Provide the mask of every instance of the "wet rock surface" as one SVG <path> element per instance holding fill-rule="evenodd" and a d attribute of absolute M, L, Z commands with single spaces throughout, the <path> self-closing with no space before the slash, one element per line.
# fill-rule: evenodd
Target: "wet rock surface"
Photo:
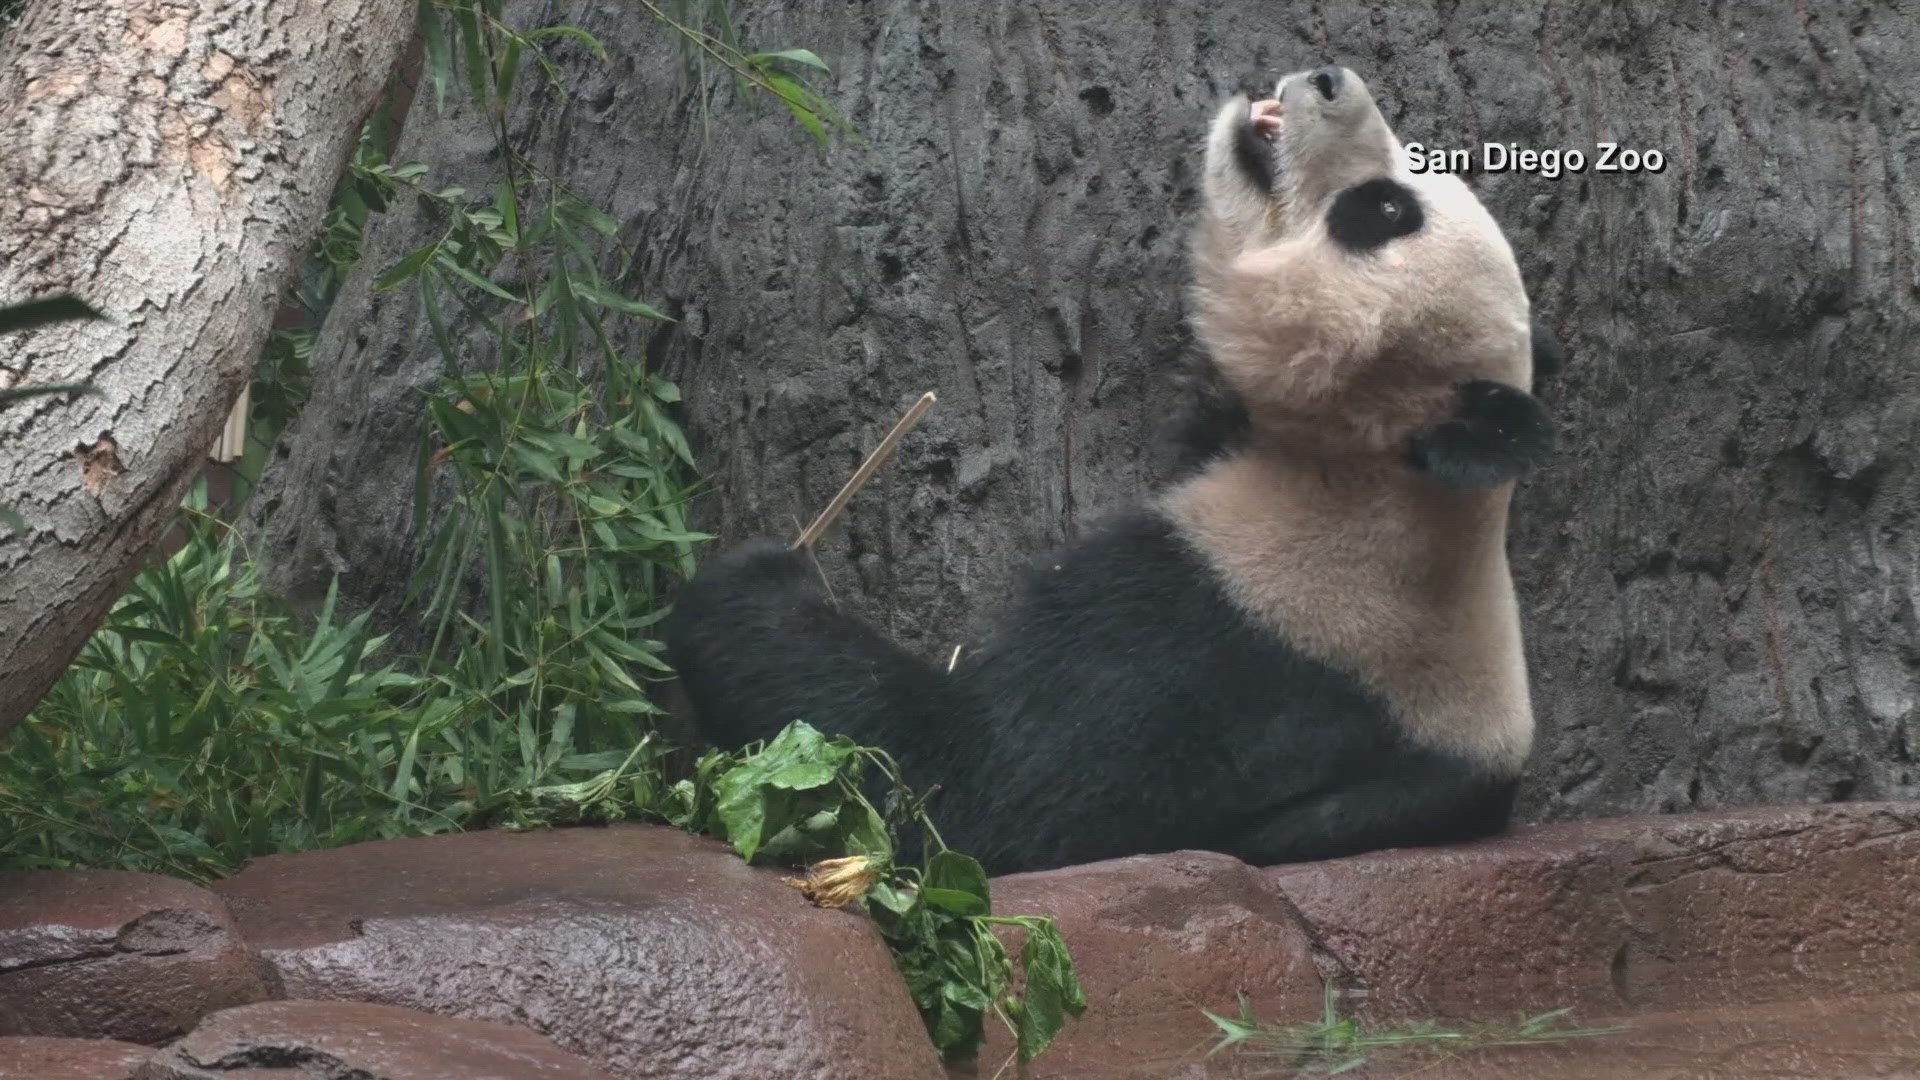
<path fill-rule="evenodd" d="M 1308 930 L 1290 904 L 1252 868 L 1226 855 L 1181 851 L 1172 855 L 1144 856 L 995 879 L 990 883 L 996 913 L 1055 916 L 1068 942 L 1089 1001 L 1088 1009 L 1035 1066 L 1037 1076 L 1168 1076 L 1197 1061 L 1218 1033 L 1200 1008 L 1233 1011 L 1240 991 L 1264 1015 L 1307 1015 L 1320 1006 L 1320 979 Z M 999 1024 L 990 1025 L 988 1045 L 971 1068 L 954 1069 L 954 1076 L 991 1076 L 1013 1050 L 1011 1035 Z"/>
<path fill-rule="evenodd" d="M 906 990 L 871 924 L 857 912 L 813 909 L 772 872 L 748 868 L 723 845 L 669 829 L 615 826 L 528 833 L 490 832 L 364 844 L 335 850 L 264 858 L 214 887 L 231 905 L 246 935 L 272 966 L 287 997 L 381 1002 L 450 1015 L 523 1023 L 618 1076 L 695 1078 L 938 1077 L 940 1068 Z"/>
<path fill-rule="evenodd" d="M 206 889 L 167 877 L 110 870 L 0 871 L 0 1034 L 122 1039 L 151 1044 L 185 1033 L 205 1013 L 267 997 L 252 954 L 241 942 L 226 906 Z"/>
<path fill-rule="evenodd" d="M 391 1006 L 349 1002 L 288 1001 L 264 1003 L 228 1010 L 208 1018 L 192 1033 L 155 1056 L 135 1073 L 136 1080 L 359 1080 L 614 1080 L 611 1076 L 525 1027 L 435 1015 Z"/>
<path fill-rule="evenodd" d="M 0 1038 L 0 1080 L 130 1080 L 136 1068 L 155 1053 L 151 1048 L 115 1040 L 15 1036 Z"/>
<path fill-rule="evenodd" d="M 1389 852 L 1267 870 L 1267 879 L 1296 903 L 1326 946 L 1367 992 L 1368 1009 L 1380 1016 L 1435 1018 L 1495 1016 L 1565 1006 L 1604 1011 L 1734 1005 L 1920 990 L 1920 888 L 1920 808 L 1910 804 L 1851 804 L 1572 823 L 1529 828 L 1493 842 Z"/>
<path fill-rule="evenodd" d="M 1144 1080 L 1288 1076 L 1298 1064 L 1337 1065 L 1345 1058 L 1296 1059 L 1269 1040 L 1205 1057 L 1218 1032 L 1201 1011 L 1236 1017 L 1242 991 L 1259 1019 L 1295 1046 L 1322 1016 L 1325 985 L 1336 988 L 1339 1012 L 1376 1031 L 1403 1032 L 1425 1023 L 1463 1032 L 1512 1033 L 1519 1018 L 1572 1007 L 1565 1027 L 1625 1026 L 1618 1034 L 1506 1048 L 1467 1043 L 1445 1051 L 1384 1047 L 1364 1048 L 1361 1076 L 1482 1077 L 1839 1078 L 1920 1075 L 1920 898 L 1920 805 L 1851 804 L 1543 825 L 1479 843 L 1380 852 L 1325 862 L 1251 870 L 1221 856 L 1192 853 L 1130 859 L 993 880 L 996 910 L 1057 915 L 1089 989 L 1090 1007 L 1031 1070 L 1036 1080 Z M 954 1076 L 990 1076 L 1008 1050 L 999 1037 L 977 1066 Z"/>
<path fill-rule="evenodd" d="M 1090 1008 L 1028 1072 L 1036 1080 L 1217 1080 L 1284 1075 L 1299 1062 L 1257 1044 L 1207 1056 L 1217 1031 L 1202 1011 L 1237 1016 L 1241 994 L 1270 1031 L 1308 1032 L 1333 985 L 1341 1013 L 1380 1033 L 1431 1023 L 1466 1032 L 1511 1030 L 1514 1019 L 1572 1006 L 1575 1026 L 1624 1025 L 1618 1033 L 1528 1046 L 1366 1047 L 1358 1076 L 1625 1078 L 1920 1077 L 1920 816 L 1920 804 L 1851 804 L 1535 826 L 1490 841 L 1256 870 L 1222 855 L 1181 851 L 993 880 L 997 912 L 1056 916 L 1077 960 Z M 722 845 L 668 829 L 634 826 L 420 838 L 263 859 L 211 890 L 145 875 L 84 870 L 0 873 L 0 1024 L 0 1079 L 367 1076 L 406 1080 L 541 1077 L 940 1078 L 942 1071 L 889 957 L 862 915 L 811 908 L 773 872 L 747 868 Z M 982 1057 L 946 1075 L 992 1077 L 1012 1053 L 1007 1034 L 994 1026 Z M 93 1039 L 138 1028 L 165 1050 Z M 218 1003 L 238 992 L 306 1000 Z M 32 1024 L 77 1038 L 19 1037 Z"/>

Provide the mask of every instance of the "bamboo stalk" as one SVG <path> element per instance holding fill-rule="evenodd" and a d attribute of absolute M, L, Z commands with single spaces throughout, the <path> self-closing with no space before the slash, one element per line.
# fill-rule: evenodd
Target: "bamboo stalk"
<path fill-rule="evenodd" d="M 838 517 L 851 499 L 870 479 L 873 474 L 891 455 L 897 445 L 913 428 L 936 401 L 935 393 L 927 391 L 897 422 L 811 524 L 801 532 L 792 545 L 793 549 L 810 549 Z"/>

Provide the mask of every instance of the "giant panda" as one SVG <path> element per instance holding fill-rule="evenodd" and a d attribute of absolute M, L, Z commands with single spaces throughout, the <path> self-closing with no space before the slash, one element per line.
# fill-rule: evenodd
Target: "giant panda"
<path fill-rule="evenodd" d="M 1365 84 L 1350 71 L 1331 66 L 1284 77 L 1268 101 L 1239 96 L 1221 106 L 1205 140 L 1200 219 L 1192 241 L 1192 321 L 1207 361 L 1186 432 L 1190 467 L 1149 498 L 1040 561 L 985 643 L 950 672 L 912 655 L 828 601 L 806 556 L 777 541 L 750 542 L 709 563 L 680 593 L 665 630 L 670 653 L 702 736 L 724 747 L 768 737 L 795 718 L 891 751 L 915 786 L 938 785 L 931 809 L 946 841 L 1001 874 L 1183 848 L 1212 849 L 1260 865 L 1494 834 L 1504 829 L 1533 733 L 1518 614 L 1504 547 L 1512 483 L 1549 451 L 1551 424 L 1529 389 L 1535 347 L 1527 298 L 1509 244 L 1468 188 L 1453 175 L 1413 174 Z"/>

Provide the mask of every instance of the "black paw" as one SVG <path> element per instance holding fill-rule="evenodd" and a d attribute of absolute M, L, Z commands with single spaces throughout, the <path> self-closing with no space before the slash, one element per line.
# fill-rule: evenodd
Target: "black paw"
<path fill-rule="evenodd" d="M 1178 449 L 1175 471 L 1183 477 L 1243 444 L 1251 428 L 1251 420 L 1244 402 L 1207 358 L 1200 357 L 1183 377 L 1188 400 L 1172 429 L 1174 446 Z"/>
<path fill-rule="evenodd" d="M 1467 488 L 1491 486 L 1515 480 L 1527 474 L 1551 453 L 1554 439 L 1553 425 L 1540 402 L 1530 394 L 1508 385 L 1486 380 L 1475 380 L 1458 386 L 1458 404 L 1453 419 L 1414 436 L 1408 449 L 1411 462 L 1449 486 Z"/>

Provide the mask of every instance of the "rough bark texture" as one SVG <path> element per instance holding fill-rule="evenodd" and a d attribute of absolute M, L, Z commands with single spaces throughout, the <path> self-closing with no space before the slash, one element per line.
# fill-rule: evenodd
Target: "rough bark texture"
<path fill-rule="evenodd" d="M 251 370 L 285 281 L 310 243 L 344 159 L 411 30 L 415 6 L 406 0 L 353 0 L 315 4 L 278 0 L 49 0 L 33 3 L 9 32 L 0 81 L 0 299 L 24 299 L 73 290 L 110 316 L 107 322 L 62 325 L 0 339 L 0 385 L 92 381 L 102 394 L 71 401 L 43 397 L 0 413 L 0 498 L 23 515 L 28 529 L 0 541 L 0 735 L 29 710 L 90 634 L 170 518 Z"/>
<path fill-rule="evenodd" d="M 1914 461 L 1920 438 L 1920 249 L 1920 14 L 1892 3 L 1538 4 L 999 2 L 970 5 L 781 2 L 750 6 L 752 41 L 811 46 L 835 66 L 834 98 L 868 140 L 821 157 L 782 114 L 696 104 L 660 31 L 624 3 L 561 8 L 612 44 L 611 64 L 573 63 L 579 97 L 541 103 L 519 122 L 581 193 L 613 210 L 645 257 L 641 292 L 682 317 L 670 335 L 627 339 L 676 373 L 713 492 L 702 513 L 727 541 L 798 529 L 913 396 L 937 388 L 942 402 L 820 549 L 839 597 L 928 654 L 943 654 L 1003 598 L 1016 568 L 1105 509 L 1135 497 L 1162 469 L 1154 437 L 1177 403 L 1172 370 L 1185 351 L 1182 242 L 1194 202 L 1197 140 L 1213 103 L 1243 81 L 1331 59 L 1367 77 L 1403 138 L 1451 148 L 1493 141 L 1593 152 L 1598 139 L 1665 153 L 1661 174 L 1485 175 L 1475 183 L 1514 241 L 1539 312 L 1570 353 L 1545 395 L 1562 422 L 1562 455 L 1520 493 L 1513 544 L 1542 732 L 1524 808 L 1534 818 L 1753 802 L 1915 796 L 1920 693 L 1920 530 Z M 343 297 L 316 358 L 322 385 L 269 484 L 280 500 L 266 528 L 281 582 L 317 592 L 334 570 L 368 603 L 405 577 L 413 556 L 406 525 L 419 386 L 437 364 L 409 297 L 368 298 L 364 278 Z M 403 151 L 462 183 L 488 164 L 464 120 L 416 116 Z M 370 250 L 382 266 L 419 241 L 403 217 Z"/>

